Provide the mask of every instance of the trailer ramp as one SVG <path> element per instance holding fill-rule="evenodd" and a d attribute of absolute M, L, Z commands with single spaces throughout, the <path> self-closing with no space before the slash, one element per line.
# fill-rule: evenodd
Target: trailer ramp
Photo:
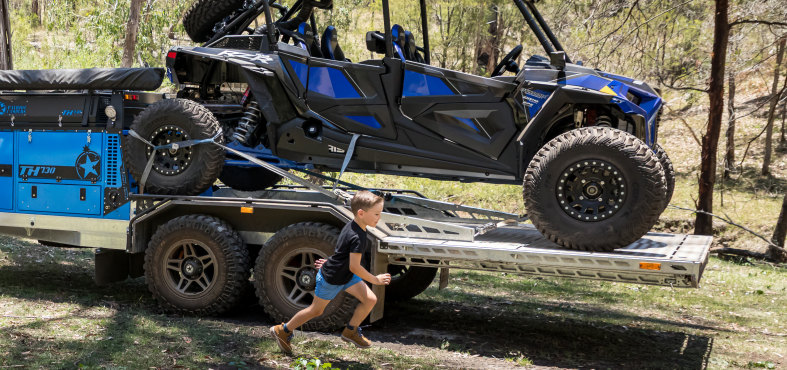
<path fill-rule="evenodd" d="M 690 287 L 697 288 L 707 261 L 712 238 L 708 236 L 656 233 L 650 233 L 631 245 L 611 252 L 595 252 L 568 250 L 560 247 L 545 238 L 530 224 L 520 224 L 513 226 L 501 226 L 475 238 L 473 242 L 390 236 L 382 239 L 378 251 L 388 255 L 388 264 L 479 270 L 543 276 L 552 276 L 678 287 Z"/>

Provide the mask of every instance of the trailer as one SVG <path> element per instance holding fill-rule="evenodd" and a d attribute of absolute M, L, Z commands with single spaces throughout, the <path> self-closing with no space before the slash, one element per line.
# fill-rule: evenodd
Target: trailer
<path fill-rule="evenodd" d="M 277 321 L 284 321 L 312 302 L 316 280 L 315 260 L 331 255 L 340 229 L 353 218 L 348 206 L 352 191 L 360 188 L 351 184 L 319 186 L 252 156 L 243 158 L 296 182 L 298 186 L 278 186 L 264 191 L 244 192 L 217 185 L 198 196 L 173 196 L 146 194 L 123 167 L 121 146 L 133 138 L 126 132 L 109 128 L 64 130 L 36 129 L 23 126 L 0 131 L 0 150 L 9 162 L 0 183 L 11 196 L 0 215 L 0 234 L 37 239 L 44 245 L 95 247 L 95 282 L 102 285 L 145 275 L 152 294 L 169 313 L 210 315 L 223 313 L 237 304 L 246 289 L 252 284 L 264 310 Z M 590 252 L 564 249 L 544 238 L 527 220 L 526 216 L 432 200 L 415 191 L 394 189 L 371 189 L 386 198 L 382 220 L 376 228 L 370 228 L 371 250 L 364 262 L 373 274 L 392 272 L 392 285 L 372 287 L 379 299 L 370 319 L 376 321 L 383 317 L 385 302 L 412 298 L 427 288 L 439 273 L 439 288 L 446 288 L 450 269 L 464 269 L 690 288 L 698 288 L 707 261 L 712 238 L 708 236 L 651 233 L 627 247 L 610 252 Z M 33 177 L 30 169 L 53 161 L 51 155 L 39 157 L 36 163 L 23 162 L 33 152 L 58 144 L 62 151 L 74 145 L 80 157 L 91 140 L 98 155 L 87 160 L 98 162 L 102 175 L 84 180 Z M 341 327 L 349 318 L 357 301 L 345 293 L 329 305 L 324 314 L 306 325 L 306 329 L 329 330 Z"/>
<path fill-rule="evenodd" d="M 252 286 L 263 308 L 275 320 L 284 321 L 312 302 L 316 283 L 315 260 L 332 255 L 341 228 L 353 219 L 349 206 L 352 193 L 363 187 L 333 179 L 321 187 L 285 169 L 308 171 L 308 166 L 286 162 L 268 153 L 224 144 L 221 131 L 186 136 L 177 125 L 166 120 L 149 136 L 134 132 L 132 123 L 152 107 L 176 106 L 204 116 L 230 115 L 233 107 L 196 105 L 164 94 L 146 92 L 159 87 L 164 71 L 159 69 L 91 69 L 87 70 L 2 71 L 0 79 L 0 107 L 0 234 L 35 239 L 45 245 L 95 248 L 95 283 L 102 285 L 144 276 L 151 292 L 167 311 L 180 314 L 213 315 L 232 309 Z M 691 288 L 698 288 L 708 257 L 712 237 L 651 233 L 625 247 L 605 253 L 565 249 L 547 239 L 527 221 L 526 216 L 432 200 L 413 190 L 371 189 L 386 199 L 382 221 L 368 232 L 372 247 L 363 261 L 373 274 L 392 273 L 391 285 L 372 287 L 379 298 L 370 320 L 382 319 L 385 302 L 412 298 L 426 289 L 439 274 L 440 288 L 446 287 L 450 269 L 465 269 Z M 204 157 L 235 162 L 241 168 L 258 166 L 297 185 L 247 192 L 209 183 L 206 190 L 196 195 L 165 195 L 145 186 L 148 176 L 161 176 L 176 171 L 221 170 L 188 165 Z M 305 329 L 332 330 L 347 323 L 358 301 L 345 292 L 328 306 L 322 315 L 306 324 Z M 141 177 L 136 181 L 125 154 L 132 143 L 146 156 L 147 165 L 137 167 Z M 342 173 L 354 155 L 352 144 L 343 155 Z"/>

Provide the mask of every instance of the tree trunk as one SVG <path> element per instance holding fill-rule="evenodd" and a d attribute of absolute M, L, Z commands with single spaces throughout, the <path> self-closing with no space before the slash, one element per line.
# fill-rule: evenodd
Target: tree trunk
<path fill-rule="evenodd" d="M 787 235 L 787 194 L 785 194 L 778 219 L 771 241 L 773 244 L 784 247 L 785 239 Z M 773 260 L 783 262 L 787 261 L 787 255 L 783 252 L 769 245 L 768 252 Z"/>
<path fill-rule="evenodd" d="M 787 102 L 786 100 L 782 106 L 782 110 L 781 117 L 782 115 L 781 124 L 781 130 L 780 134 L 781 134 L 780 140 L 783 144 L 785 141 L 785 121 L 787 118 Z"/>
<path fill-rule="evenodd" d="M 729 31 L 728 16 L 729 0 L 715 0 L 715 14 L 714 41 L 712 50 L 710 82 L 708 91 L 710 104 L 709 111 L 709 120 L 706 132 L 702 139 L 700 179 L 699 180 L 698 209 L 707 212 L 713 212 L 713 190 L 715 182 L 717 158 L 718 142 L 720 135 L 722 118 L 724 106 L 724 88 L 725 68 Z M 695 234 L 702 235 L 712 235 L 712 219 L 710 215 L 697 213 L 695 225 Z"/>
<path fill-rule="evenodd" d="M 132 67 L 133 63 L 136 41 L 139 25 L 142 0 L 131 0 L 129 19 L 127 25 L 126 35 L 123 54 L 121 61 L 121 67 L 126 68 Z"/>
<path fill-rule="evenodd" d="M 10 12 L 8 0 L 0 0 L 0 69 L 5 70 L 12 70 L 13 66 L 11 37 L 12 37 L 10 25 Z"/>
<path fill-rule="evenodd" d="M 32 0 L 31 3 L 31 13 L 35 15 L 37 18 L 40 25 L 41 18 L 40 20 L 39 5 L 39 0 Z"/>
<path fill-rule="evenodd" d="M 736 90 L 735 71 L 731 69 L 728 72 L 728 102 L 727 106 L 728 112 L 728 127 L 726 133 L 726 151 L 723 178 L 729 180 L 731 171 L 735 162 L 735 141 L 734 137 L 735 133 L 735 113 L 734 102 Z"/>
<path fill-rule="evenodd" d="M 774 70 L 774 78 L 773 80 L 770 107 L 766 128 L 765 150 L 761 175 L 765 176 L 770 173 L 769 167 L 771 162 L 772 148 L 772 141 L 773 123 L 775 116 L 775 112 L 779 98 L 778 93 L 778 88 L 781 64 L 784 56 L 785 42 L 787 42 L 787 37 L 782 37 L 778 44 L 776 64 Z"/>

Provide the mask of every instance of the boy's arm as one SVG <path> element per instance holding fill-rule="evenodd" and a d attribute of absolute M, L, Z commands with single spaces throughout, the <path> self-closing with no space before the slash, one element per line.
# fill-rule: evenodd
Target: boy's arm
<path fill-rule="evenodd" d="M 362 279 L 370 283 L 377 285 L 388 285 L 391 279 L 390 274 L 383 274 L 376 276 L 373 275 L 369 272 L 363 267 L 361 265 L 362 253 L 350 253 L 350 265 L 349 270 Z"/>

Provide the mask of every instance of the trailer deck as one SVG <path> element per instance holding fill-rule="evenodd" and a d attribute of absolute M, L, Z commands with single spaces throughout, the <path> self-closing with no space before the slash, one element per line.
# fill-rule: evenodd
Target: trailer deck
<path fill-rule="evenodd" d="M 513 214 L 457 205 L 428 199 L 417 193 L 393 189 L 378 189 L 397 194 L 395 200 L 386 200 L 383 221 L 377 228 L 383 235 L 376 251 L 387 256 L 387 264 L 494 271 L 531 275 L 565 277 L 667 286 L 697 288 L 709 256 L 712 237 L 680 234 L 651 233 L 629 246 L 610 252 L 590 252 L 565 249 L 544 238 L 533 225 L 522 222 L 527 219 Z M 341 202 L 315 191 L 303 190 L 293 187 L 282 188 L 252 193 L 225 188 L 215 192 L 217 196 L 234 197 L 258 200 L 286 200 L 297 202 L 327 203 L 342 206 Z"/>

